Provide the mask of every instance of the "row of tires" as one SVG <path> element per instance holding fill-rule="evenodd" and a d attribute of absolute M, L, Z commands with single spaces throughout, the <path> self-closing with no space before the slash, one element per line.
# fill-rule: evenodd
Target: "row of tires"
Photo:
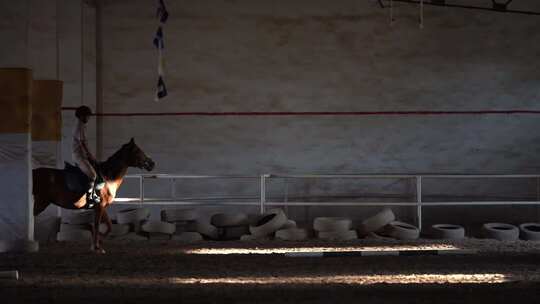
<path fill-rule="evenodd" d="M 352 219 L 341 217 L 317 217 L 309 229 L 299 228 L 294 220 L 289 219 L 281 209 L 272 209 L 264 214 L 224 213 L 216 213 L 209 218 L 200 215 L 196 209 L 175 208 L 161 210 L 160 221 L 149 220 L 150 212 L 148 208 L 124 209 L 117 213 L 109 238 L 123 240 L 145 240 L 152 239 L 197 242 L 205 239 L 216 240 L 262 240 L 275 238 L 281 240 L 300 241 L 315 237 L 322 240 L 343 241 L 366 237 L 382 239 L 387 238 L 403 240 L 413 240 L 420 237 L 420 230 L 413 225 L 397 220 L 391 209 L 387 208 L 364 220 L 354 229 Z M 532 223 L 523 224 L 518 227 L 502 223 L 488 223 L 482 226 L 482 237 L 500 240 L 516 240 L 520 238 L 527 240 L 540 240 L 540 224 Z M 64 217 L 56 239 L 60 241 L 74 241 L 90 239 L 94 212 L 83 212 Z M 435 239 L 461 239 L 465 237 L 465 230 L 462 226 L 447 224 L 438 224 L 430 227 L 426 234 Z M 102 223 L 99 228 L 101 232 L 105 232 L 106 226 Z"/>
<path fill-rule="evenodd" d="M 194 242 L 204 239 L 200 233 L 183 231 L 177 234 L 175 224 L 162 221 L 153 221 L 149 220 L 151 214 L 149 208 L 131 208 L 119 211 L 116 215 L 116 219 L 113 222 L 108 238 L 118 240 L 128 240 L 132 241 L 147 240 L 151 239 L 156 240 L 168 240 L 172 239 L 181 241 Z M 64 217 L 63 216 L 57 236 L 57 241 L 83 241 L 91 239 L 91 232 L 93 228 L 94 214 L 91 210 L 79 213 L 74 213 Z M 99 231 L 103 233 L 107 230 L 107 226 L 103 222 L 99 227 Z"/>

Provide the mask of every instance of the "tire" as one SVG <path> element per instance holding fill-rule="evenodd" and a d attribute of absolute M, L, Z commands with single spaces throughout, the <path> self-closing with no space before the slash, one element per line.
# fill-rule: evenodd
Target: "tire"
<path fill-rule="evenodd" d="M 197 221 L 197 232 L 213 240 L 218 239 L 219 235 L 217 227 L 214 226 L 209 223 L 201 221 Z"/>
<path fill-rule="evenodd" d="M 130 232 L 130 233 L 117 237 L 116 240 L 125 241 L 148 241 L 148 236 L 140 235 L 133 232 Z"/>
<path fill-rule="evenodd" d="M 523 240 L 539 241 L 540 239 L 540 223 L 524 223 L 519 226 Z"/>
<path fill-rule="evenodd" d="M 128 224 L 130 227 L 130 232 L 134 232 L 137 233 L 137 234 L 142 232 L 142 225 L 143 221 L 136 221 L 129 224 Z"/>
<path fill-rule="evenodd" d="M 218 214 L 214 214 L 211 218 L 211 224 L 217 227 L 232 227 L 243 226 L 243 225 L 247 226 L 248 224 L 248 217 L 246 214 L 242 213 L 216 213 Z"/>
<path fill-rule="evenodd" d="M 147 208 L 129 208 L 131 209 L 126 209 L 118 211 L 116 215 L 118 225 L 119 224 L 133 224 L 148 219 L 150 215 L 150 210 Z"/>
<path fill-rule="evenodd" d="M 230 227 L 219 228 L 219 239 L 222 240 L 239 240 L 241 236 L 249 233 L 249 227 L 245 225 L 244 226 L 240 226 Z"/>
<path fill-rule="evenodd" d="M 268 236 L 256 236 L 249 234 L 247 234 L 240 237 L 241 242 L 242 241 L 269 241 L 270 239 L 270 237 Z"/>
<path fill-rule="evenodd" d="M 519 239 L 519 231 L 518 227 L 510 224 L 502 223 L 487 223 L 482 226 L 482 233 L 485 238 L 494 239 L 502 241 L 513 241 Z"/>
<path fill-rule="evenodd" d="M 386 240 L 394 240 L 394 238 L 389 237 L 379 234 L 375 232 L 371 232 L 364 238 L 369 239 Z"/>
<path fill-rule="evenodd" d="M 150 233 L 158 233 L 171 235 L 175 233 L 176 227 L 175 225 L 170 223 L 159 221 L 146 221 L 142 224 L 141 229 L 142 231 Z"/>
<path fill-rule="evenodd" d="M 160 213 L 162 222 L 163 221 L 169 222 L 188 221 L 193 221 L 198 219 L 199 217 L 198 211 L 194 209 L 176 208 L 170 208 L 168 209 L 163 209 Z"/>
<path fill-rule="evenodd" d="M 178 222 L 174 222 L 174 223 L 176 227 L 176 233 L 179 234 L 183 232 L 197 232 L 197 221 L 180 221 Z"/>
<path fill-rule="evenodd" d="M 287 218 L 284 213 L 281 209 L 273 209 L 263 215 L 263 217 L 258 221 L 256 226 L 250 226 L 249 229 L 251 234 L 256 237 L 260 237 L 269 235 L 280 229 L 284 225 L 287 223 Z"/>
<path fill-rule="evenodd" d="M 34 241 L 24 240 L 14 240 L 10 241 L 4 240 L 0 240 L 0 253 L 6 252 L 19 253 L 26 253 L 35 252 L 39 251 L 39 243 Z"/>
<path fill-rule="evenodd" d="M 297 226 L 297 225 L 296 221 L 292 220 L 289 219 L 280 229 L 280 230 L 285 229 L 289 229 L 298 227 Z"/>
<path fill-rule="evenodd" d="M 388 235 L 399 240 L 414 240 L 419 238 L 420 232 L 418 228 L 412 225 L 402 222 L 398 221 L 394 221 L 388 224 Z"/>
<path fill-rule="evenodd" d="M 351 230 L 352 222 L 350 219 L 341 217 L 318 217 L 314 219 L 313 226 L 314 230 L 319 232 L 334 231 L 341 231 L 343 232 Z"/>
<path fill-rule="evenodd" d="M 465 230 L 462 226 L 450 224 L 436 224 L 431 226 L 431 233 L 433 238 L 439 239 L 443 239 L 456 240 L 463 239 L 465 236 Z"/>
<path fill-rule="evenodd" d="M 67 215 L 64 217 L 62 217 L 62 223 L 74 225 L 76 225 L 93 224 L 95 215 L 94 211 L 84 211 L 82 212 L 72 212 L 71 214 Z"/>
<path fill-rule="evenodd" d="M 117 237 L 122 236 L 129 233 L 131 227 L 127 224 L 112 224 L 111 230 L 109 235 L 107 236 L 113 238 Z M 100 232 L 104 234 L 107 229 L 107 225 L 105 223 L 101 223 L 99 229 Z"/>
<path fill-rule="evenodd" d="M 386 208 L 373 216 L 366 219 L 361 223 L 358 229 L 359 234 L 363 236 L 367 235 L 371 232 L 377 231 L 390 223 L 395 220 L 395 216 L 390 208 Z"/>
<path fill-rule="evenodd" d="M 0 271 L 0 279 L 8 279 L 19 280 L 20 276 L 18 271 L 16 270 L 12 270 L 8 271 Z"/>
<path fill-rule="evenodd" d="M 71 231 L 64 231 L 58 232 L 57 236 L 57 240 L 60 241 L 73 241 L 77 242 L 84 241 L 89 241 L 92 239 L 92 235 L 90 231 L 86 230 L 75 230 Z"/>
<path fill-rule="evenodd" d="M 485 238 L 495 239 L 503 241 L 508 240 L 515 240 L 519 239 L 519 228 L 511 224 L 503 223 L 487 223 L 482 226 L 482 233 Z"/>
<path fill-rule="evenodd" d="M 288 241 L 302 241 L 307 239 L 308 237 L 308 232 L 306 229 L 296 228 L 289 228 L 285 229 L 281 229 L 275 232 L 275 238 L 278 239 Z"/>
<path fill-rule="evenodd" d="M 91 231 L 93 226 L 92 224 L 73 224 L 61 223 L 60 226 L 59 232 L 63 232 L 74 231 L 84 230 Z"/>
<path fill-rule="evenodd" d="M 174 235 L 172 238 L 173 241 L 176 241 L 188 243 L 193 243 L 203 241 L 203 238 L 201 234 L 197 232 L 182 232 L 184 233 Z"/>
<path fill-rule="evenodd" d="M 358 237 L 356 230 L 350 230 L 346 231 L 322 231 L 318 232 L 317 236 L 318 238 L 323 240 L 340 241 L 344 241 L 351 240 L 359 238 Z"/>
<path fill-rule="evenodd" d="M 251 213 L 247 215 L 248 219 L 248 225 L 251 226 L 256 226 L 257 222 L 262 218 L 262 214 L 257 214 Z"/>
<path fill-rule="evenodd" d="M 146 233 L 150 241 L 168 241 L 172 239 L 172 235 L 170 234 L 155 232 L 151 232 L 153 233 Z"/>

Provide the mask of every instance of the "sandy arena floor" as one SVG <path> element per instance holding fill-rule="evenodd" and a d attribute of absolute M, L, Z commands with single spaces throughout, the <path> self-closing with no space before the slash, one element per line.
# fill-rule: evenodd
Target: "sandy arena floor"
<path fill-rule="evenodd" d="M 405 242 L 378 240 L 360 240 L 352 242 L 334 243 L 314 241 L 297 243 L 273 241 L 261 242 L 205 242 L 193 245 L 160 241 L 118 242 L 106 241 L 107 255 L 94 255 L 88 251 L 89 244 L 55 243 L 42 246 L 40 252 L 32 254 L 0 254 L 0 270 L 18 269 L 23 277 L 19 280 L 0 280 L 0 299 L 5 303 L 146 303 L 156 304 L 164 302 L 189 303 L 430 303 L 540 303 L 540 242 L 503 242 L 487 240 L 470 239 L 460 242 L 435 242 L 428 240 Z M 368 257 L 298 258 L 285 257 L 280 253 L 296 251 L 441 249 L 478 249 L 478 254 L 457 256 L 429 256 L 407 257 L 402 256 Z"/>

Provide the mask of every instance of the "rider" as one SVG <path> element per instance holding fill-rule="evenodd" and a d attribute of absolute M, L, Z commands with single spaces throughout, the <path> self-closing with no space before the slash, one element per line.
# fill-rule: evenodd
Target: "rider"
<path fill-rule="evenodd" d="M 81 106 L 76 109 L 75 115 L 77 118 L 77 122 L 73 134 L 73 143 L 72 147 L 73 159 L 79 167 L 88 177 L 90 181 L 90 187 L 87 193 L 87 200 L 92 205 L 91 201 L 98 203 L 101 201 L 100 196 L 94 191 L 94 186 L 97 176 L 96 170 L 92 164 L 97 164 L 97 160 L 90 151 L 87 144 L 86 131 L 86 124 L 92 114 L 92 112 L 90 108 L 86 106 Z M 96 186 L 96 190 L 99 190 L 104 186 L 101 184 Z"/>

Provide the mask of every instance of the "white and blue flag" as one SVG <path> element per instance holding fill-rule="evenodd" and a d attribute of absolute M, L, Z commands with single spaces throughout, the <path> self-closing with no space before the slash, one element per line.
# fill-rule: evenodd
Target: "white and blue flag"
<path fill-rule="evenodd" d="M 154 46 L 159 49 L 163 49 L 164 47 L 164 40 L 163 31 L 161 26 L 159 26 L 154 37 L 153 42 Z"/>
<path fill-rule="evenodd" d="M 162 99 L 168 95 L 168 94 L 164 80 L 164 68 L 163 51 L 165 46 L 164 41 L 163 26 L 167 21 L 169 14 L 167 10 L 165 5 L 164 0 L 158 0 L 158 7 L 156 16 L 159 21 L 159 25 L 157 30 L 154 36 L 153 43 L 155 47 L 158 51 L 158 79 L 155 100 L 158 101 Z"/>
<path fill-rule="evenodd" d="M 164 0 L 159 0 L 159 3 L 157 11 L 157 16 L 160 21 L 162 24 L 166 23 L 167 20 L 169 15 L 165 5 Z"/>
<path fill-rule="evenodd" d="M 168 94 L 165 83 L 162 77 L 160 76 L 159 76 L 157 85 L 157 89 L 156 96 L 158 100 L 167 96 Z"/>

